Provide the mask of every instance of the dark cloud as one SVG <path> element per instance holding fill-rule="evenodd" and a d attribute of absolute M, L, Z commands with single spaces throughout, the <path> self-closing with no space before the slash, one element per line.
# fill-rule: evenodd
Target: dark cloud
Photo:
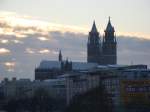
<path fill-rule="evenodd" d="M 68 27 L 63 25 L 58 25 L 47 23 L 40 21 L 36 21 L 24 18 L 17 15 L 12 16 L 16 18 L 8 20 L 7 16 L 10 17 L 13 15 L 7 15 L 6 17 L 1 15 L 0 18 L 0 48 L 1 52 L 0 57 L 0 80 L 5 77 L 13 77 L 15 76 L 19 78 L 34 78 L 34 70 L 36 66 L 38 66 L 41 60 L 57 60 L 58 51 L 61 49 L 63 54 L 64 59 L 67 57 L 73 61 L 86 61 L 87 41 L 88 35 L 83 34 L 78 32 L 87 32 L 87 29 L 83 29 L 71 26 Z M 142 38 L 123 36 L 117 36 L 118 44 L 118 64 L 131 64 L 131 62 L 135 64 L 145 64 L 150 65 L 150 41 Z"/>
<path fill-rule="evenodd" d="M 135 64 L 145 64 L 150 65 L 150 59 L 149 61 L 150 53 L 150 40 L 146 39 L 144 39 L 137 37 L 139 38 L 135 37 L 131 37 L 119 36 L 118 39 L 118 63 L 125 64 L 129 64 L 133 62 Z"/>
<path fill-rule="evenodd" d="M 57 60 L 57 53 L 59 49 L 61 49 L 63 54 L 64 58 L 68 57 L 74 61 L 86 61 L 86 51 L 87 35 L 79 33 L 74 33 L 68 32 L 64 33 L 60 32 L 56 31 L 58 32 L 49 32 L 49 36 L 45 37 L 49 39 L 50 40 L 42 41 L 37 38 L 44 35 L 38 34 L 28 34 L 27 37 L 29 38 L 22 38 L 18 40 L 22 42 L 23 43 L 14 43 L 0 44 L 0 48 L 4 48 L 9 49 L 11 53 L 8 55 L 0 55 L 0 62 L 1 60 L 0 67 L 0 78 L 17 76 L 19 78 L 34 78 L 34 70 L 36 66 L 38 66 L 41 60 Z M 118 43 L 118 64 L 129 64 L 132 62 L 135 64 L 145 64 L 149 65 L 150 63 L 149 56 L 150 58 L 150 40 L 140 39 L 141 38 L 131 37 L 119 36 L 117 37 Z M 6 62 L 15 62 L 16 64 L 13 69 L 15 69 L 12 71 L 8 71 L 4 64 Z M 19 39 L 14 36 L 8 35 L 3 36 L 1 35 L 0 39 L 6 39 L 6 37 L 9 41 L 12 40 Z M 44 49 L 48 49 L 50 51 L 44 54 L 37 52 Z M 34 50 L 34 53 L 31 53 L 27 52 L 27 48 L 28 49 Z"/>

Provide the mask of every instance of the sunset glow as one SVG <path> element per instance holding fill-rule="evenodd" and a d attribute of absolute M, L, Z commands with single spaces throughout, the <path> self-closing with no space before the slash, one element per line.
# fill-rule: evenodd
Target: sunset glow
<path fill-rule="evenodd" d="M 125 64 L 129 65 L 132 61 L 135 64 L 145 64 L 150 66 L 150 60 L 149 62 L 150 52 L 150 21 L 149 23 L 150 17 L 149 11 L 150 9 L 150 0 L 43 0 L 1 0 L 0 3 L 0 76 L 5 77 L 14 77 L 12 76 L 31 78 L 33 79 L 35 67 L 39 65 L 40 61 L 45 60 L 58 60 L 59 49 L 62 51 L 63 59 L 68 58 L 73 61 L 87 62 L 87 47 L 88 35 L 91 30 L 94 19 L 100 36 L 100 41 L 103 42 L 104 32 L 108 23 L 108 17 L 110 16 L 111 23 L 115 30 L 115 34 L 117 38 L 117 60 L 119 64 Z"/>

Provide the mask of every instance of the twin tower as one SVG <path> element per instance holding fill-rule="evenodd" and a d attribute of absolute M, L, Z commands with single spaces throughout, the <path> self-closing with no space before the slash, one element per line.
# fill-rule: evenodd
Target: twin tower
<path fill-rule="evenodd" d="M 111 64 L 109 65 L 117 64 L 117 43 L 115 33 L 114 27 L 111 25 L 110 16 L 109 19 L 106 29 L 105 29 L 103 38 L 102 41 L 98 31 L 97 30 L 96 26 L 95 21 L 94 21 L 91 31 L 90 30 L 88 40 L 87 47 L 87 62 L 97 63 L 101 65 L 106 65 Z"/>

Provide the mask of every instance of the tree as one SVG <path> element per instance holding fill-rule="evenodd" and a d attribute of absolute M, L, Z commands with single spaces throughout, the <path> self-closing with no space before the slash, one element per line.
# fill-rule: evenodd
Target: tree
<path fill-rule="evenodd" d="M 108 96 L 108 95 L 105 91 L 104 87 L 102 85 L 98 87 L 91 90 L 87 92 L 74 97 L 69 105 L 66 109 L 65 111 L 68 112 L 101 112 L 99 111 L 104 112 L 112 112 L 112 103 Z"/>
<path fill-rule="evenodd" d="M 125 106 L 126 111 L 128 112 L 132 111 L 141 112 L 150 112 L 150 101 L 149 97 L 145 97 L 148 96 L 144 94 L 144 93 L 142 94 L 134 95 L 131 97 L 130 98 L 130 102 L 128 102 Z"/>
<path fill-rule="evenodd" d="M 50 96 L 46 90 L 42 88 L 37 89 L 34 93 L 34 95 L 31 101 L 31 110 L 33 111 L 48 112 L 54 110 L 57 103 L 56 100 L 51 97 Z"/>
<path fill-rule="evenodd" d="M 53 98 L 48 94 L 47 90 L 42 88 L 38 88 L 34 93 L 35 94 L 31 97 L 22 98 L 18 99 L 12 99 L 8 101 L 8 103 L 2 108 L 8 112 L 20 112 L 24 111 L 33 112 L 48 112 L 53 111 L 57 109 L 57 105 L 59 101 L 60 100 L 57 100 Z"/>

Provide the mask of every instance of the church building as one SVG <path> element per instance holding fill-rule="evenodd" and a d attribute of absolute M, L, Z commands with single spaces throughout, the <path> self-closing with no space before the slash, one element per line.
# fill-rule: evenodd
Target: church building
<path fill-rule="evenodd" d="M 109 16 L 109 20 L 106 28 L 104 32 L 104 36 L 102 38 L 104 39 L 101 39 L 101 37 L 96 27 L 95 21 L 94 20 L 93 25 L 91 31 L 90 30 L 88 40 L 87 47 L 87 62 L 93 63 L 97 63 L 101 65 L 106 65 L 111 64 L 109 65 L 117 64 L 117 43 L 115 33 L 114 27 L 111 24 L 110 18 Z"/>
<path fill-rule="evenodd" d="M 100 65 L 113 65 L 117 64 L 117 45 L 115 33 L 114 27 L 111 24 L 110 17 L 106 28 L 106 30 L 105 28 L 103 39 L 101 39 L 101 37 L 96 27 L 95 20 L 94 22 L 91 30 L 89 33 L 88 41 L 87 46 L 87 62 L 73 62 L 67 58 L 66 60 L 63 60 L 63 56 L 61 50 L 59 51 L 58 60 L 54 61 L 50 60 L 45 60 L 41 61 L 40 65 L 35 69 L 35 80 L 43 80 L 56 78 L 56 77 L 65 73 L 75 72 L 86 71 L 93 69 L 99 66 Z"/>

